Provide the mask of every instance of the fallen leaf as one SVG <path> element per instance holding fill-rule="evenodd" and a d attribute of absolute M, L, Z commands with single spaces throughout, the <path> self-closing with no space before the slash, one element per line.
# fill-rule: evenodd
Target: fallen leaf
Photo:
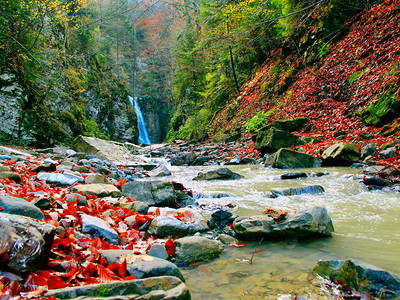
<path fill-rule="evenodd" d="M 235 241 L 232 242 L 228 245 L 231 247 L 242 247 L 246 246 L 246 243 L 241 243 L 239 244 Z"/>

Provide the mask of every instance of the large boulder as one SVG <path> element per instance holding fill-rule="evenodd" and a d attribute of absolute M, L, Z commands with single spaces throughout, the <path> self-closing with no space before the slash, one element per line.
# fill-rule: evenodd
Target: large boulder
<path fill-rule="evenodd" d="M 118 188 L 111 184 L 85 184 L 81 185 L 77 185 L 72 188 L 71 191 L 77 193 L 81 193 L 82 195 L 89 196 L 94 195 L 98 197 L 105 197 L 109 196 L 114 197 L 118 197 L 123 196 L 121 192 Z"/>
<path fill-rule="evenodd" d="M 2 212 L 15 215 L 19 215 L 29 217 L 38 220 L 42 220 L 44 217 L 44 215 L 38 207 L 36 207 L 33 203 L 29 202 L 24 199 L 10 196 L 0 196 L 0 205 L 3 209 Z"/>
<path fill-rule="evenodd" d="M 204 173 L 200 172 L 193 180 L 233 180 L 244 178 L 240 174 L 233 172 L 227 168 L 222 168 L 215 170 Z"/>
<path fill-rule="evenodd" d="M 114 282 L 79 286 L 51 290 L 46 293 L 44 297 L 54 297 L 58 299 L 73 299 L 77 298 L 82 299 L 82 297 L 86 299 L 134 299 L 138 300 L 153 299 L 164 300 L 162 299 L 190 300 L 191 298 L 190 292 L 184 283 L 179 278 L 171 276 L 162 276 L 143 279 L 138 279 L 127 281 Z"/>
<path fill-rule="evenodd" d="M 284 219 L 277 221 L 272 217 L 267 215 L 263 215 L 248 217 L 240 217 L 235 220 L 233 224 L 234 230 L 238 237 L 239 238 L 245 240 L 259 240 L 263 239 L 272 240 L 280 240 L 288 238 L 292 238 L 300 240 L 313 237 L 324 236 L 331 236 L 331 234 L 334 230 L 331 219 L 325 207 L 312 207 L 292 213 L 287 213 Z"/>
<path fill-rule="evenodd" d="M 277 120 L 271 123 L 269 127 L 289 132 L 299 131 L 303 129 L 304 127 L 308 122 L 307 118 L 303 117 L 301 117 L 296 119 L 290 120 Z"/>
<path fill-rule="evenodd" d="M 175 276 L 184 282 L 184 277 L 176 265 L 166 260 L 151 256 L 147 255 L 136 255 L 132 253 L 132 250 L 101 250 L 101 256 L 105 258 L 108 264 L 116 263 L 120 263 L 124 260 L 128 261 L 127 262 L 127 270 L 130 276 L 134 276 L 138 279 L 160 276 Z"/>
<path fill-rule="evenodd" d="M 295 151 L 290 149 L 282 148 L 273 154 L 269 156 L 265 162 L 265 166 L 270 166 L 274 168 L 284 169 L 307 168 L 317 168 L 321 166 L 321 160 L 317 159 L 318 158 L 312 156 L 305 153 Z"/>
<path fill-rule="evenodd" d="M 356 162 L 358 162 L 360 158 L 360 154 L 358 145 L 349 143 L 338 143 L 329 147 L 323 152 L 322 157 L 323 161 L 323 165 L 328 166 L 349 166 Z"/>
<path fill-rule="evenodd" d="M 44 268 L 51 253 L 51 249 L 55 232 L 55 227 L 49 224 L 42 224 L 30 218 L 14 215 L 4 213 L 0 213 L 0 257 L 4 257 L 9 256 L 8 260 L 2 262 L 0 266 L 0 270 L 10 269 L 13 271 L 21 273 Z"/>
<path fill-rule="evenodd" d="M 160 181 L 134 181 L 125 184 L 122 188 L 122 192 L 124 196 L 133 198 L 137 200 L 145 203 L 150 206 L 154 206 L 165 207 L 165 206 L 172 207 L 176 207 L 176 194 L 172 183 L 167 183 Z"/>
<path fill-rule="evenodd" d="M 204 237 L 193 236 L 191 237 L 185 237 L 177 239 L 173 242 L 176 246 L 174 257 L 175 261 L 185 263 L 189 263 L 197 261 L 201 261 L 205 260 L 212 259 L 220 255 L 223 251 L 223 247 L 217 241 L 208 239 Z"/>
<path fill-rule="evenodd" d="M 209 228 L 206 221 L 199 213 L 192 209 L 182 208 L 178 210 L 169 210 L 165 212 L 161 211 L 161 215 L 154 218 L 148 230 L 149 233 L 161 237 L 181 237 L 199 232 L 207 231 Z"/>
<path fill-rule="evenodd" d="M 271 128 L 265 131 L 260 131 L 253 135 L 252 139 L 255 144 L 255 148 L 263 154 L 275 152 L 282 148 L 287 148 L 299 144 L 300 138 L 297 136 L 285 131 L 274 128 Z"/>
<path fill-rule="evenodd" d="M 372 296 L 381 298 L 383 295 L 388 296 L 400 297 L 400 280 L 388 272 L 380 269 L 375 266 L 351 259 L 342 260 L 319 261 L 317 265 L 313 270 L 313 273 L 328 278 L 333 281 L 342 281 L 349 287 L 360 292 L 367 292 L 372 294 Z"/>

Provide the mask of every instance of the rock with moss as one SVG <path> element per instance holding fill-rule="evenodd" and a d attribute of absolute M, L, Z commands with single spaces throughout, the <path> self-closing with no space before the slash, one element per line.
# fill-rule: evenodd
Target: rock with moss
<path fill-rule="evenodd" d="M 350 166 L 354 163 L 360 161 L 360 153 L 358 145 L 349 143 L 338 143 L 329 147 L 323 152 L 322 157 L 324 166 Z"/>
<path fill-rule="evenodd" d="M 316 237 L 332 236 L 331 235 L 334 229 L 331 219 L 325 207 L 314 207 L 288 213 L 284 217 L 278 221 L 272 217 L 267 215 L 261 215 L 249 217 L 240 217 L 235 220 L 233 224 L 234 231 L 239 239 L 248 240 L 259 240 L 263 239 L 270 240 L 282 240 L 287 238 L 301 240 Z"/>
<path fill-rule="evenodd" d="M 185 263 L 189 263 L 197 261 L 209 260 L 219 256 L 223 251 L 223 247 L 217 241 L 208 239 L 204 237 L 194 236 L 190 237 L 186 237 L 180 238 L 174 241 L 176 248 L 174 256 L 174 260 L 178 262 Z"/>
<path fill-rule="evenodd" d="M 47 297 L 54 297 L 60 299 L 73 299 L 77 298 L 82 299 L 134 299 L 138 300 L 153 299 L 163 300 L 164 299 L 189 300 L 191 299 L 190 292 L 184 283 L 179 278 L 171 276 L 161 276 L 159 277 L 155 277 L 143 279 L 138 279 L 126 281 L 121 281 L 99 284 L 94 284 L 82 286 L 70 287 L 59 289 L 54 289 L 47 292 L 44 296 Z"/>
<path fill-rule="evenodd" d="M 277 120 L 273 122 L 272 122 L 268 128 L 274 128 L 285 131 L 290 132 L 299 131 L 303 129 L 308 123 L 308 122 L 307 118 L 303 117 L 301 117 L 296 119 L 290 120 Z"/>
<path fill-rule="evenodd" d="M 264 131 L 260 131 L 253 135 L 252 139 L 255 144 L 255 148 L 263 154 L 275 152 L 282 148 L 287 148 L 299 144 L 300 138 L 292 133 L 274 128 L 269 129 Z"/>
<path fill-rule="evenodd" d="M 333 281 L 339 280 L 344 282 L 349 287 L 359 292 L 369 292 L 373 297 L 396 298 L 400 297 L 400 280 L 388 272 L 378 268 L 375 266 L 351 259 L 342 260 L 319 261 L 317 265 L 313 270 L 313 273 L 328 278 Z"/>
<path fill-rule="evenodd" d="M 74 186 L 71 190 L 72 192 L 79 193 L 83 195 L 88 196 L 94 195 L 98 197 L 105 197 L 109 196 L 114 197 L 118 197 L 123 196 L 121 192 L 118 188 L 111 184 L 84 184 L 82 185 L 78 185 Z"/>
<path fill-rule="evenodd" d="M 273 154 L 268 157 L 265 162 L 265 166 L 270 166 L 274 168 L 284 169 L 307 168 L 316 168 L 321 166 L 321 160 L 317 159 L 318 158 L 312 156 L 305 153 L 295 151 L 290 149 L 282 148 Z"/>

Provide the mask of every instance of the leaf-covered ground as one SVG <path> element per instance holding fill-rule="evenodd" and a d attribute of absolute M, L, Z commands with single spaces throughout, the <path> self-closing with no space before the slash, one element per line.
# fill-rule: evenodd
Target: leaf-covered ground
<path fill-rule="evenodd" d="M 216 116 L 211 126 L 212 136 L 240 128 L 256 114 L 261 111 L 267 112 L 271 121 L 292 119 L 305 116 L 313 126 L 309 133 L 297 133 L 304 136 L 318 136 L 318 143 L 308 144 L 302 146 L 306 152 L 318 156 L 325 147 L 338 141 L 337 136 L 342 141 L 361 143 L 374 142 L 379 150 L 386 143 L 391 143 L 398 135 L 399 125 L 398 112 L 383 114 L 382 110 L 390 110 L 386 107 L 380 108 L 375 105 L 384 101 L 392 102 L 397 105 L 400 101 L 400 0 L 386 0 L 374 6 L 370 10 L 347 21 L 348 33 L 341 41 L 324 44 L 325 50 L 317 53 L 317 61 L 309 62 L 310 53 L 284 55 L 281 48 L 270 53 L 270 58 L 252 80 L 243 86 L 240 96 L 231 99 L 229 105 Z M 395 157 L 385 163 L 400 165 L 400 158 Z M 313 28 L 309 28 L 309 32 L 303 39 L 312 39 Z M 369 107 L 372 114 L 364 112 Z"/>

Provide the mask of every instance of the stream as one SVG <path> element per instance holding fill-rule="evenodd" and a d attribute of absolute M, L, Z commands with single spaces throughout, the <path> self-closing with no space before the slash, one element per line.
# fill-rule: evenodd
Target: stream
<path fill-rule="evenodd" d="M 300 242 L 290 240 L 277 242 L 265 241 L 247 242 L 245 248 L 226 247 L 224 253 L 217 259 L 181 269 L 193 299 L 291 299 L 296 296 L 311 299 L 329 298 L 329 294 L 324 295 L 310 272 L 319 260 L 351 258 L 372 264 L 398 275 L 400 271 L 400 234 L 399 230 L 400 208 L 400 195 L 394 192 L 374 191 L 365 191 L 359 181 L 351 178 L 345 178 L 345 174 L 358 174 L 362 171 L 348 168 L 334 168 L 283 170 L 265 168 L 259 165 L 249 166 L 228 166 L 231 170 L 246 177 L 242 179 L 233 181 L 192 181 L 199 171 L 208 171 L 219 167 L 179 167 L 167 165 L 173 176 L 164 177 L 166 181 L 175 181 L 183 183 L 186 188 L 204 196 L 197 201 L 201 204 L 218 204 L 223 205 L 232 204 L 236 206 L 233 212 L 240 216 L 260 215 L 265 208 L 274 208 L 289 211 L 315 206 L 326 206 L 336 229 L 332 237 Z M 307 186 L 316 184 L 323 185 L 325 193 L 315 195 L 283 196 L 273 199 L 266 197 L 265 192 L 272 189 Z M 330 175 L 291 180 L 276 180 L 277 175 L 295 172 L 324 172 Z M 230 197 L 214 198 L 209 196 L 223 193 Z"/>

